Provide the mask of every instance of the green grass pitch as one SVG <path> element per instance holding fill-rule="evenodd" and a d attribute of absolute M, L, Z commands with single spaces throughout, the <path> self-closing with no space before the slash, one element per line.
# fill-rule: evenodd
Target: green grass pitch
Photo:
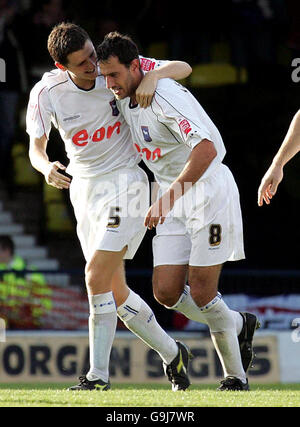
<path fill-rule="evenodd" d="M 144 384 L 112 384 L 112 389 L 106 392 L 96 391 L 70 392 L 65 389 L 70 384 L 0 384 L 0 407 L 99 407 L 114 408 L 163 407 L 174 408 L 195 407 L 300 407 L 300 384 L 277 384 L 259 385 L 251 384 L 251 392 L 216 392 L 217 385 L 193 385 L 185 392 L 172 392 L 169 385 Z"/>

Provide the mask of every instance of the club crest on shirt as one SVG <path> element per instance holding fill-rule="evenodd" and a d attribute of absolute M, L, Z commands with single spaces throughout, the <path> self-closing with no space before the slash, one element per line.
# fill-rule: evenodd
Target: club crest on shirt
<path fill-rule="evenodd" d="M 118 116 L 119 114 L 119 110 L 117 106 L 116 101 L 114 98 L 111 102 L 110 100 L 110 105 L 112 109 L 112 115 L 114 116 Z"/>
<path fill-rule="evenodd" d="M 147 142 L 151 142 L 152 140 L 150 136 L 149 129 L 147 126 L 141 126 L 141 128 L 143 135 L 145 141 Z"/>

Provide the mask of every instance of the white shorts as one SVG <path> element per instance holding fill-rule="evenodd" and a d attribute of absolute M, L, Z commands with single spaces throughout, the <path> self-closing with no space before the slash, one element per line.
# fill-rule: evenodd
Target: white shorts
<path fill-rule="evenodd" d="M 156 235 L 153 239 L 153 246 L 154 266 L 165 265 L 211 266 L 221 264 L 227 261 L 235 261 L 245 258 L 243 238 L 243 228 L 238 189 L 232 174 L 228 167 L 222 164 L 206 179 L 195 184 L 184 196 L 177 200 L 172 210 L 166 218 L 164 223 L 156 226 Z"/>
<path fill-rule="evenodd" d="M 118 252 L 127 246 L 127 250 L 123 259 L 132 259 L 136 252 L 145 234 L 144 218 L 149 206 L 149 185 L 146 173 L 138 166 L 129 169 L 123 169 L 92 178 L 73 178 L 70 189 L 70 196 L 77 222 L 77 232 L 86 261 L 90 259 L 96 250 L 100 250 Z"/>

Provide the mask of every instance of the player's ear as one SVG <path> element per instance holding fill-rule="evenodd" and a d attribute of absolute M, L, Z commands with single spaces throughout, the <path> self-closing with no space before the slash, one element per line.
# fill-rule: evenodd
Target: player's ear
<path fill-rule="evenodd" d="M 133 59 L 131 63 L 131 69 L 132 71 L 136 71 L 140 69 L 140 63 L 139 59 L 135 58 L 137 59 Z"/>
<path fill-rule="evenodd" d="M 57 62 L 55 62 L 55 66 L 63 71 L 66 71 L 67 70 L 66 67 L 65 67 L 61 64 Z"/>

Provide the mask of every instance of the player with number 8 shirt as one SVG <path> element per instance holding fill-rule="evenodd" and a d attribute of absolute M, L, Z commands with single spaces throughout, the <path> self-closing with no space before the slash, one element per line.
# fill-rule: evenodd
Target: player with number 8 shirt
<path fill-rule="evenodd" d="M 159 80 L 151 105 L 143 110 L 136 101 L 135 91 L 145 75 L 138 67 L 138 49 L 130 37 L 114 32 L 107 35 L 97 49 L 101 73 L 106 79 L 107 87 L 114 92 L 118 105 L 130 127 L 135 145 L 139 153 L 159 184 L 159 196 L 150 208 L 145 218 L 145 224 L 149 228 L 156 227 L 156 235 L 153 240 L 154 271 L 153 278 L 154 295 L 159 302 L 167 307 L 181 312 L 191 319 L 208 325 L 223 367 L 225 377 L 219 390 L 249 390 L 246 374 L 253 358 L 252 339 L 258 323 L 256 316 L 249 313 L 240 313 L 229 309 L 218 291 L 219 276 L 224 262 L 244 259 L 242 218 L 237 185 L 230 170 L 223 162 L 226 151 L 219 131 L 199 103 L 185 87 L 171 79 Z M 187 277 L 190 286 L 185 285 Z"/>

